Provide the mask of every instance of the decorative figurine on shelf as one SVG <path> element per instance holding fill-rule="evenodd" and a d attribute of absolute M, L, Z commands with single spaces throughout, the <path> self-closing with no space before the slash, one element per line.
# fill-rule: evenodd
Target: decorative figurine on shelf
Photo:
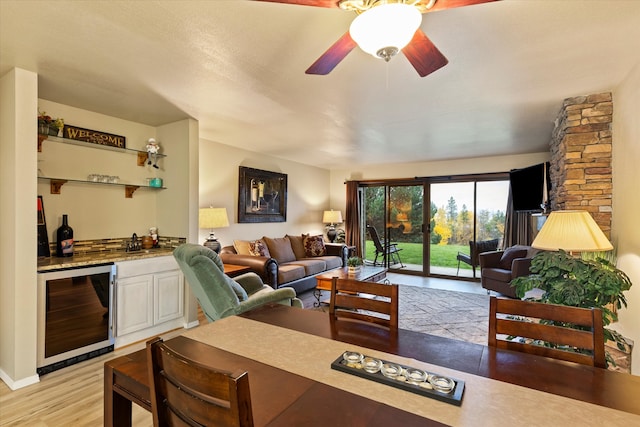
<path fill-rule="evenodd" d="M 157 163 L 157 159 L 160 148 L 155 139 L 150 137 L 146 146 L 147 154 L 147 165 L 153 165 L 154 168 L 158 169 Z"/>

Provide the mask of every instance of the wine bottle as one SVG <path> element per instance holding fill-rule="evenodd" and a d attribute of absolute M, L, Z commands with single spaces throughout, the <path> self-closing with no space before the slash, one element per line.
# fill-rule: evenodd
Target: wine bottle
<path fill-rule="evenodd" d="M 63 216 L 62 224 L 57 230 L 56 249 L 56 253 L 57 257 L 69 257 L 73 256 L 73 247 L 74 243 L 73 236 L 73 230 L 68 224 L 68 217 L 65 213 Z"/>

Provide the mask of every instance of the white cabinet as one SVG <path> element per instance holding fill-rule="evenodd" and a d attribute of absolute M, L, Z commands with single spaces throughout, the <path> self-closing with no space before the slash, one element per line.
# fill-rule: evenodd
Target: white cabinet
<path fill-rule="evenodd" d="M 153 302 L 154 314 L 153 319 L 155 324 L 161 323 L 178 318 L 183 316 L 183 308 L 184 304 L 183 299 L 183 277 L 180 271 L 172 271 L 154 275 L 153 282 Z"/>
<path fill-rule="evenodd" d="M 115 323 L 116 348 L 125 345 L 145 339 L 184 326 L 184 278 L 173 256 L 160 257 L 116 263 L 115 305 L 116 309 Z"/>

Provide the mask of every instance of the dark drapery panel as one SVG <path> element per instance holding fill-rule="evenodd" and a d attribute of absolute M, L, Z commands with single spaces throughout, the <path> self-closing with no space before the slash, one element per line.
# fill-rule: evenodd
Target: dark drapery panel
<path fill-rule="evenodd" d="M 502 250 L 515 245 L 531 245 L 534 233 L 533 226 L 531 219 L 531 213 L 524 211 L 514 211 L 511 193 L 511 188 L 510 188 L 505 219 L 505 229 Z"/>
<path fill-rule="evenodd" d="M 356 246 L 356 256 L 362 257 L 361 239 L 360 212 L 361 208 L 358 193 L 358 181 L 348 181 L 346 184 L 346 199 L 345 240 L 347 245 Z"/>

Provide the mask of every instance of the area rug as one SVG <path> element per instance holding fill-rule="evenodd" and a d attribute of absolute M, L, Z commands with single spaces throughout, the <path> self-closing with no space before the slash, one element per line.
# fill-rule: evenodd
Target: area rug
<path fill-rule="evenodd" d="M 405 329 L 481 344 L 486 344 L 487 340 L 489 309 L 489 297 L 485 295 L 404 285 L 400 285 L 399 292 L 399 327 Z"/>

